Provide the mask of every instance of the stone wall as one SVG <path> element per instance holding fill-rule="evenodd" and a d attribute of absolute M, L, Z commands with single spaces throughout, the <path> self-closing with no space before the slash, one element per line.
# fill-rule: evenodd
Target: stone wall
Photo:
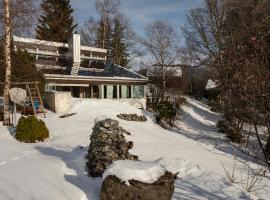
<path fill-rule="evenodd" d="M 134 121 L 143 122 L 147 121 L 147 118 L 146 117 L 142 115 L 140 116 L 136 114 L 121 114 L 117 115 L 118 118 L 128 121 Z"/>
<path fill-rule="evenodd" d="M 96 122 L 90 139 L 91 143 L 88 151 L 87 160 L 88 158 L 87 166 L 89 174 L 93 177 L 97 177 L 101 176 L 106 169 L 108 165 L 110 165 L 113 161 L 118 160 L 138 160 L 138 157 L 129 153 L 129 149 L 133 148 L 133 142 L 127 142 L 124 135 L 129 135 L 131 134 L 119 126 L 119 121 L 110 119 L 104 119 L 106 120 Z"/>

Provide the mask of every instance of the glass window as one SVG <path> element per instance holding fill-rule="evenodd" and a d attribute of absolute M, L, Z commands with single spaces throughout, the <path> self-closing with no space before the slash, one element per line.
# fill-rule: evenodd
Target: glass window
<path fill-rule="evenodd" d="M 143 98 L 144 96 L 144 86 L 140 85 L 137 85 L 133 86 L 133 94 L 134 98 Z"/>
<path fill-rule="evenodd" d="M 112 99 L 113 97 L 113 85 L 107 85 L 107 97 L 108 99 Z"/>

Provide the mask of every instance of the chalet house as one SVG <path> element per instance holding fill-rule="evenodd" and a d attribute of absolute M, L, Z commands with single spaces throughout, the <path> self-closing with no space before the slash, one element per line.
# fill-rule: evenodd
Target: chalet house
<path fill-rule="evenodd" d="M 74 34 L 68 43 L 62 43 L 33 39 L 13 36 L 15 50 L 25 50 L 36 58 L 36 67 L 44 74 L 45 82 L 45 92 L 54 91 L 70 93 L 72 97 L 83 98 L 116 99 L 129 99 L 144 98 L 144 89 L 146 84 L 147 86 L 148 79 L 141 75 L 117 65 L 111 64 L 107 62 L 107 50 L 103 49 L 86 46 L 81 45 L 80 35 Z"/>

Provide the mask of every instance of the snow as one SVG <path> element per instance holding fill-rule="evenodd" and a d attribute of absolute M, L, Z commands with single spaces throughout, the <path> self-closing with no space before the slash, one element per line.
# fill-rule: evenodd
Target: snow
<path fill-rule="evenodd" d="M 218 85 L 217 81 L 214 81 L 210 79 L 207 81 L 206 89 L 205 87 L 206 90 L 214 89 L 218 87 Z"/>
<path fill-rule="evenodd" d="M 145 165 L 141 167 L 135 178 L 145 178 L 155 180 L 165 169 L 172 172 L 179 172 L 175 185 L 175 191 L 173 199 L 264 199 L 270 199 L 270 185 L 269 180 L 263 180 L 264 189 L 251 194 L 245 191 L 241 184 L 232 184 L 227 180 L 222 164 L 230 171 L 237 161 L 236 176 L 245 175 L 248 168 L 236 160 L 235 157 L 246 159 L 230 145 L 222 142 L 224 136 L 216 132 L 214 125 L 220 116 L 210 111 L 207 106 L 200 102 L 190 99 L 183 109 L 177 128 L 166 130 L 157 125 L 152 114 L 132 106 L 128 103 L 115 100 L 73 99 L 73 103 L 67 113 L 78 113 L 68 118 L 59 118 L 60 114 L 56 114 L 48 111 L 45 121 L 50 133 L 50 139 L 43 143 L 27 144 L 17 142 L 12 136 L 9 129 L 0 125 L 0 199 L 22 200 L 35 199 L 43 200 L 48 199 L 67 200 L 65 199 L 92 200 L 99 199 L 99 193 L 101 186 L 102 178 L 90 178 L 85 171 L 85 157 L 90 142 L 89 138 L 97 116 L 107 116 L 119 120 L 121 126 L 132 134 L 125 139 L 135 142 L 131 153 L 139 156 Z M 132 113 L 147 115 L 148 121 L 143 123 L 120 120 L 115 116 L 120 113 Z M 117 171 L 123 171 L 123 179 L 130 179 L 129 174 L 120 166 Z M 137 169 L 129 167 L 132 171 Z"/>
<path fill-rule="evenodd" d="M 97 123 L 101 121 L 103 121 L 109 118 L 110 117 L 108 117 L 104 115 L 100 116 L 99 116 L 95 119 L 95 123 Z"/>
<path fill-rule="evenodd" d="M 124 182 L 128 182 L 130 180 L 136 180 L 147 183 L 152 183 L 158 180 L 159 177 L 163 175 L 166 171 L 166 169 L 162 167 L 158 161 L 136 161 L 122 160 L 118 160 L 120 161 L 115 161 L 105 172 L 103 175 L 103 179 L 110 175 L 114 175 Z"/>

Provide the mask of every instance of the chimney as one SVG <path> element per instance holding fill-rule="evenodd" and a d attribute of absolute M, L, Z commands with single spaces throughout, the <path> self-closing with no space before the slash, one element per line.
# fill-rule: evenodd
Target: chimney
<path fill-rule="evenodd" d="M 73 75 L 78 75 L 78 73 L 81 61 L 81 42 L 80 35 L 78 34 L 73 34 L 72 37 L 69 42 L 69 56 L 72 60 L 72 65 L 70 74 Z"/>

